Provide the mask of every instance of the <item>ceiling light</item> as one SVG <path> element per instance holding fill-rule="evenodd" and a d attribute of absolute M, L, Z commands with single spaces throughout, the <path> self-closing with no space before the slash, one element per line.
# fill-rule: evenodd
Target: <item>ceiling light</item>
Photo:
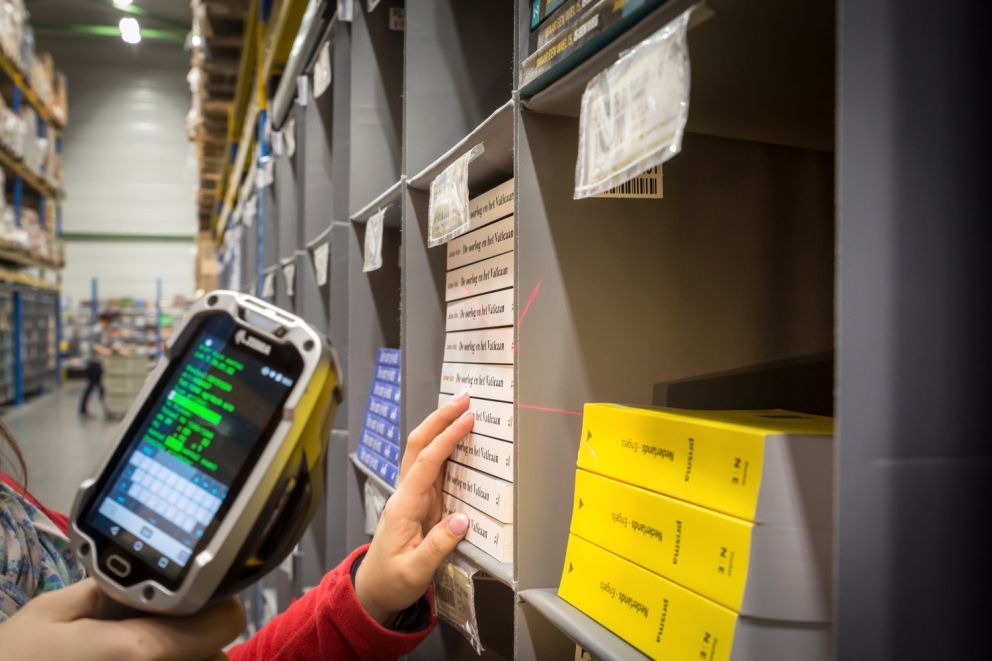
<path fill-rule="evenodd" d="M 113 0 L 113 5 L 119 9 L 124 10 L 131 6 L 133 0 Z"/>
<path fill-rule="evenodd" d="M 126 18 L 122 18 L 119 23 L 119 28 L 122 40 L 130 44 L 136 44 L 141 41 L 140 28 L 137 20 L 133 18 L 128 17 Z"/>

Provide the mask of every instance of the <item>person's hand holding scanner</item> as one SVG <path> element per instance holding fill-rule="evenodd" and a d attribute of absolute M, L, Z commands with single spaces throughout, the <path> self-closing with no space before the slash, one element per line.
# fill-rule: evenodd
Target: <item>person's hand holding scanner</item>
<path fill-rule="evenodd" d="M 245 628 L 245 617 L 239 602 L 233 596 L 194 615 L 180 616 L 151 616 L 115 621 L 92 619 L 100 593 L 95 581 L 89 577 L 69 587 L 35 597 L 0 627 L 0 659 L 99 661 L 110 659 L 152 660 L 157 659 L 226 659 L 218 650 L 231 641 Z"/>
<path fill-rule="evenodd" d="M 464 537 L 470 524 L 465 514 L 454 514 L 441 520 L 442 508 L 442 489 L 445 463 L 459 442 L 466 437 L 474 425 L 474 416 L 468 411 L 470 398 L 464 393 L 440 407 L 410 434 L 402 463 L 398 489 L 388 500 L 369 549 L 356 574 L 355 588 L 358 599 L 369 614 L 381 624 L 387 625 L 401 612 L 412 605 L 425 593 L 438 567 Z"/>

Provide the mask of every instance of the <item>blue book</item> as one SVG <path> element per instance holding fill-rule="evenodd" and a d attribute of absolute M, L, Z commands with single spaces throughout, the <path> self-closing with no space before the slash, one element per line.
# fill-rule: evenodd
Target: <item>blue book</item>
<path fill-rule="evenodd" d="M 398 425 L 400 421 L 400 407 L 392 402 L 370 395 L 367 407 L 369 411 L 386 420 L 394 424 Z"/>
<path fill-rule="evenodd" d="M 377 365 L 375 371 L 374 379 L 376 380 L 396 385 L 400 385 L 400 371 L 399 367 L 394 367 L 379 365 Z"/>
<path fill-rule="evenodd" d="M 387 440 L 381 436 L 370 430 L 366 429 L 362 432 L 360 443 L 368 447 L 395 465 L 400 465 L 400 449 L 398 445 Z"/>
<path fill-rule="evenodd" d="M 399 386 L 393 384 L 380 381 L 374 381 L 371 390 L 371 395 L 379 398 L 388 401 L 398 404 L 400 401 L 400 396 L 401 390 Z"/>
<path fill-rule="evenodd" d="M 363 429 L 368 429 L 398 445 L 400 441 L 400 431 L 398 426 L 383 419 L 366 410 Z"/>
<path fill-rule="evenodd" d="M 370 449 L 360 445 L 357 450 L 357 456 L 359 461 L 382 479 L 388 484 L 395 486 L 398 476 L 398 468 Z"/>
<path fill-rule="evenodd" d="M 378 349 L 377 360 L 377 364 L 384 366 L 400 367 L 401 363 L 401 353 L 399 349 L 387 348 L 383 347 Z"/>

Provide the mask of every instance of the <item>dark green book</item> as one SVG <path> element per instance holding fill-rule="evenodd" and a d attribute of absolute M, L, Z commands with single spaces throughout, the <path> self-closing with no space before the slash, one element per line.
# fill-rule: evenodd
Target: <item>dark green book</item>
<path fill-rule="evenodd" d="M 536 29 L 532 28 L 529 37 L 529 53 L 534 53 L 569 28 L 574 26 L 581 17 L 583 11 L 599 0 L 569 0 L 568 2 L 560 3 L 557 9 L 550 15 L 545 17 Z M 535 0 L 536 4 L 542 0 Z"/>
<path fill-rule="evenodd" d="M 587 8 L 571 26 L 522 62 L 520 66 L 520 93 L 524 96 L 530 96 L 542 90 L 586 60 L 633 26 L 653 10 L 663 4 L 667 0 L 599 0 Z"/>
<path fill-rule="evenodd" d="M 530 26 L 532 32 L 557 9 L 560 7 L 565 0 L 531 0 L 532 5 Z"/>

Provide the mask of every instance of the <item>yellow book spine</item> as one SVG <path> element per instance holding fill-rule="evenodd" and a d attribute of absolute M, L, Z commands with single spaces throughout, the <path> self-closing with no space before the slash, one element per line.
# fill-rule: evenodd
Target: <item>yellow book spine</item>
<path fill-rule="evenodd" d="M 742 605 L 747 580 L 753 527 L 752 523 L 578 469 L 570 532 L 738 612 Z"/>
<path fill-rule="evenodd" d="M 732 611 L 574 535 L 570 535 L 559 591 L 559 596 L 650 657 L 658 659 L 705 659 L 709 661 L 729 661 L 738 616 Z"/>
<path fill-rule="evenodd" d="M 765 432 L 726 424 L 713 425 L 689 416 L 608 404 L 585 404 L 577 464 L 581 468 L 748 520 L 754 520 L 763 466 Z"/>

